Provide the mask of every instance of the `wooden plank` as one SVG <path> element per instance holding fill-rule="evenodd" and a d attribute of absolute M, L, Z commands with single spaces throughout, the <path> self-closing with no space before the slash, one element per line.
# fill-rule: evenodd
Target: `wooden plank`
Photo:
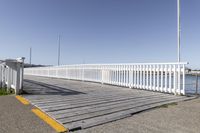
<path fill-rule="evenodd" d="M 153 97 L 148 97 L 134 98 L 130 98 L 123 100 L 118 100 L 117 102 L 117 100 L 113 102 L 110 102 L 102 104 L 97 104 L 89 106 L 80 107 L 77 109 L 78 108 L 73 109 L 75 108 L 64 110 L 60 110 L 59 112 L 59 110 L 54 113 L 55 112 L 50 112 L 53 114 L 57 114 L 61 113 L 60 114 L 68 112 L 68 113 L 71 112 L 82 110 L 86 110 L 86 109 L 88 110 L 94 108 L 98 108 L 102 107 L 115 105 L 118 104 L 122 104 L 124 103 L 137 101 L 145 99 L 144 100 L 152 99 L 160 96 L 155 96 Z"/>
<path fill-rule="evenodd" d="M 77 97 L 60 96 L 56 96 L 51 98 L 39 100 L 40 101 L 31 100 L 33 104 L 34 103 L 40 105 L 49 103 L 49 104 L 57 102 L 58 103 L 62 103 L 74 101 L 85 101 L 95 99 L 107 99 L 116 98 L 131 97 L 137 96 L 139 95 L 137 94 L 122 95 L 124 94 L 120 95 L 107 95 L 109 96 L 103 95 L 99 96 L 97 95 L 81 95 Z M 144 96 L 155 95 L 160 95 L 162 94 L 157 94 L 153 93 L 155 94 L 141 94 L 143 95 L 140 94 L 139 96 L 142 96 L 146 97 Z M 29 97 L 28 99 L 30 100 Z"/>
<path fill-rule="evenodd" d="M 110 114 L 97 117 L 91 118 L 92 119 L 87 119 L 75 122 L 64 124 L 64 126 L 69 128 L 69 130 L 72 130 L 76 128 L 79 129 L 83 129 L 88 128 L 102 124 L 103 124 L 114 121 L 124 118 L 129 117 L 133 114 L 136 113 L 159 106 L 161 106 L 161 105 L 170 103 L 175 102 L 181 101 L 184 99 L 178 99 L 180 100 L 175 100 L 167 101 L 159 103 L 147 105 L 148 106 L 143 106 L 136 108 L 135 108 L 128 110 L 114 113 Z"/>
<path fill-rule="evenodd" d="M 110 103 L 100 104 L 96 105 L 95 103 L 95 105 L 87 106 L 76 108 L 68 109 L 64 110 L 60 110 L 53 112 L 49 112 L 52 114 L 61 114 L 73 112 L 79 111 L 92 109 L 95 108 L 99 108 L 107 106 L 111 106 L 117 104 L 122 104 L 127 102 L 131 100 L 125 100 L 123 101 L 109 102 Z M 147 97 L 142 98 L 147 100 L 150 98 Z"/>
<path fill-rule="evenodd" d="M 70 112 L 63 114 L 56 114 L 52 115 L 57 119 L 59 119 L 66 118 L 76 116 L 87 114 L 92 115 L 90 114 L 88 113 L 95 113 L 101 111 L 106 111 L 106 110 L 110 111 L 114 110 L 112 111 L 117 111 L 117 109 L 123 110 L 124 108 L 128 108 L 133 107 L 138 105 L 136 104 L 147 104 L 146 101 L 151 102 L 151 101 L 154 102 L 164 100 L 173 99 L 171 98 L 163 98 L 163 99 L 160 97 L 155 97 L 153 98 L 149 98 L 145 99 L 145 98 L 138 100 L 126 101 L 122 103 L 118 104 L 116 104 L 108 106 L 104 106 L 96 108 L 89 109 L 85 110 L 81 110 L 72 112 Z"/>
<path fill-rule="evenodd" d="M 94 105 L 99 104 L 105 104 L 111 102 L 116 102 L 117 101 L 127 99 L 125 98 L 121 99 L 115 99 L 102 101 L 98 101 L 90 103 L 81 104 L 75 105 L 70 105 L 66 106 L 68 105 L 62 106 L 64 105 L 59 105 L 55 107 L 56 106 L 44 107 L 39 107 L 42 109 L 46 111 L 51 112 L 61 110 L 69 109 L 76 108 L 80 108 L 81 107 Z"/>
<path fill-rule="evenodd" d="M 133 97 L 135 96 L 129 97 L 122 97 L 116 98 L 118 97 L 103 98 L 97 98 L 93 99 L 81 100 L 83 99 L 79 100 L 67 101 L 56 102 L 56 101 L 53 103 L 40 104 L 34 103 L 32 104 L 37 104 L 39 106 L 43 108 L 54 107 L 64 106 L 71 105 L 80 105 L 78 104 L 82 105 L 88 103 L 101 102 L 99 101 L 103 102 L 116 101 L 116 100 L 119 101 L 119 100 L 121 101 L 125 100 L 134 99 L 146 97 L 151 97 L 158 96 L 163 97 L 159 95 L 149 95 L 147 96 L 141 96 L 137 97 L 139 96 L 135 97 L 137 96 Z"/>
<path fill-rule="evenodd" d="M 111 97 L 116 96 L 127 96 L 136 95 L 140 95 L 136 93 L 130 94 L 122 94 L 124 93 L 115 94 L 111 93 L 113 92 L 105 94 L 99 93 L 94 92 L 94 93 L 85 94 L 73 95 L 69 96 L 71 95 L 64 96 L 66 95 L 57 96 L 59 95 L 52 95 L 54 96 L 48 95 L 47 96 L 43 95 L 41 97 L 41 95 L 34 98 L 30 98 L 30 96 L 24 95 L 24 97 L 28 97 L 28 99 L 33 100 L 31 101 L 40 103 L 41 101 L 42 100 L 46 102 L 50 102 L 54 100 L 52 99 L 57 100 L 63 100 L 63 98 L 68 99 L 75 99 L 84 98 L 99 97 L 107 97 L 111 96 L 109 97 L 113 96 Z M 108 94 L 112 94 L 113 95 L 108 95 Z M 144 94 L 148 94 L 148 93 L 144 93 Z M 150 93 L 150 94 L 154 94 L 152 93 Z"/>
<path fill-rule="evenodd" d="M 77 121 L 91 118 L 105 115 L 110 114 L 117 112 L 119 112 L 134 109 L 132 108 L 137 108 L 141 106 L 145 106 L 157 103 L 165 102 L 166 101 L 177 100 L 180 98 L 176 98 L 172 99 L 166 98 L 162 100 L 159 98 L 157 99 L 155 99 L 147 101 L 139 101 L 135 103 L 133 103 L 129 105 L 126 104 L 125 106 L 123 105 L 117 106 L 119 107 L 105 109 L 105 110 L 93 112 L 79 115 L 78 114 L 74 116 L 70 117 L 59 118 L 55 118 L 57 119 L 61 122 L 65 124 L 66 123 L 74 122 Z"/>

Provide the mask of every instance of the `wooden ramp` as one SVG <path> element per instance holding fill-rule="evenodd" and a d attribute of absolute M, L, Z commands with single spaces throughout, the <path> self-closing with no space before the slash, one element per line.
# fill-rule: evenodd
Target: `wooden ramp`
<path fill-rule="evenodd" d="M 161 105 L 186 100 L 191 98 L 189 97 L 181 96 L 177 96 L 155 92 L 133 89 L 126 88 L 100 84 L 96 83 L 75 81 L 60 79 L 56 79 L 40 77 L 29 76 L 25 76 L 24 89 L 28 94 L 22 95 L 34 105 L 46 113 L 57 121 L 62 124 L 71 131 L 81 129 L 87 128 L 98 125 L 106 123 L 127 117 L 128 117 L 136 113 L 144 111 Z"/>

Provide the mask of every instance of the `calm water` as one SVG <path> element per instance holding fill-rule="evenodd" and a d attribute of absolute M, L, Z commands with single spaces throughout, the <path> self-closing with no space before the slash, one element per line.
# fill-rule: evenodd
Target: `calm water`
<path fill-rule="evenodd" d="M 186 82 L 185 86 L 186 90 L 186 93 L 196 93 L 196 76 L 188 75 L 186 75 Z M 198 76 L 198 92 L 200 95 L 200 76 Z"/>

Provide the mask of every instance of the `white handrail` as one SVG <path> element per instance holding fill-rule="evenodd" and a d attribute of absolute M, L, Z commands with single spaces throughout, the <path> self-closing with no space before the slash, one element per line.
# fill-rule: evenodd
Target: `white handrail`
<path fill-rule="evenodd" d="M 14 89 L 16 94 L 18 94 L 22 91 L 23 83 L 23 75 L 24 59 L 26 58 L 19 58 L 17 59 L 13 59 L 1 60 L 0 65 L 0 88 L 2 88 L 6 87 L 8 91 L 10 88 Z"/>
<path fill-rule="evenodd" d="M 47 77 L 62 78 L 77 80 L 97 82 L 109 84 L 113 85 L 122 86 L 141 89 L 157 91 L 161 92 L 177 94 L 181 95 L 185 95 L 185 65 L 189 63 L 186 62 L 176 62 L 172 63 L 133 63 L 111 64 L 87 64 L 71 65 L 53 66 L 49 67 L 25 68 L 25 74 L 28 75 L 43 76 Z"/>

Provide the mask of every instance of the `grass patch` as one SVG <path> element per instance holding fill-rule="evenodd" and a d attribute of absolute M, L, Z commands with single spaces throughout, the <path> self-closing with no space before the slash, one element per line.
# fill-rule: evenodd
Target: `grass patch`
<path fill-rule="evenodd" d="M 159 108 L 168 108 L 170 106 L 174 106 L 179 104 L 176 102 L 172 102 L 174 103 L 165 104 L 158 107 Z"/>
<path fill-rule="evenodd" d="M 0 88 L 0 96 L 7 95 L 9 95 L 14 94 L 14 90 L 10 89 L 12 90 L 9 91 L 8 92 L 6 88 Z"/>

